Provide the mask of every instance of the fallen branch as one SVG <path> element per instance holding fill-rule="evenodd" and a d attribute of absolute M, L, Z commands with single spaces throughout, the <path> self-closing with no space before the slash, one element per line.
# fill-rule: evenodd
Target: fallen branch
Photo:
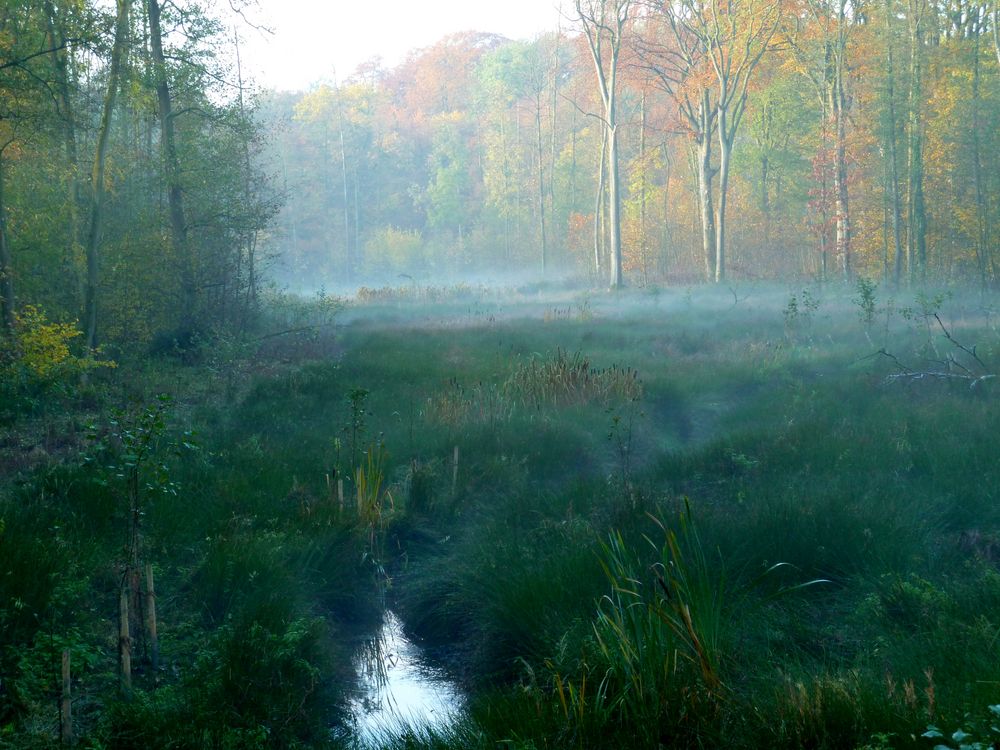
<path fill-rule="evenodd" d="M 997 376 L 979 356 L 975 346 L 969 348 L 954 338 L 937 313 L 930 316 L 936 320 L 946 339 L 956 348 L 970 357 L 982 372 L 976 373 L 971 367 L 959 362 L 953 354 L 949 353 L 942 359 L 924 360 L 939 369 L 914 369 L 906 365 L 897 357 L 883 348 L 863 359 L 882 356 L 890 360 L 899 371 L 884 378 L 883 383 L 888 384 L 900 382 L 915 382 L 923 380 L 954 381 L 968 382 L 970 389 L 975 389 L 983 382 L 995 379 Z"/>
<path fill-rule="evenodd" d="M 969 383 L 970 389 L 974 389 L 981 383 L 985 381 L 995 379 L 997 375 L 989 374 L 976 376 L 959 373 L 936 371 L 908 371 L 887 375 L 883 382 L 887 384 L 903 381 L 914 382 L 927 379 L 946 380 L 961 380 Z"/>
<path fill-rule="evenodd" d="M 886 375 L 882 382 L 887 385 L 891 383 L 908 382 L 913 383 L 919 380 L 960 380 L 968 383 L 970 389 L 974 389 L 982 382 L 996 378 L 996 374 L 988 372 L 978 374 L 973 372 L 950 355 L 944 362 L 934 362 L 939 365 L 952 366 L 959 368 L 963 372 L 956 372 L 950 369 L 946 370 L 916 370 L 907 366 L 894 354 L 888 351 L 884 347 L 858 361 L 881 356 L 892 362 L 899 371 L 890 375 Z M 949 335 L 948 339 L 963 351 L 975 356 L 973 352 L 961 345 Z M 986 364 L 976 355 L 976 361 L 986 370 Z"/>
<path fill-rule="evenodd" d="M 322 329 L 336 326 L 336 323 L 327 323 L 323 324 L 319 324 L 303 326 L 289 329 L 267 334 L 252 340 L 252 343 L 260 343 L 267 340 L 287 335 L 307 332 L 312 333 L 316 332 Z"/>
<path fill-rule="evenodd" d="M 945 327 L 938 314 L 934 312 L 934 317 L 946 338 L 956 347 L 970 356 L 981 366 L 984 371 L 990 370 L 985 363 L 981 360 L 976 351 L 975 345 L 970 349 L 966 347 L 956 340 L 951 334 L 949 330 Z"/>

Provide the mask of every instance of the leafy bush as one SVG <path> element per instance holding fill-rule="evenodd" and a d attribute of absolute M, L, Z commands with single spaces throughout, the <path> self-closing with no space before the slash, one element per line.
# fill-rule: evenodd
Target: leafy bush
<path fill-rule="evenodd" d="M 39 403 L 42 397 L 60 389 L 67 390 L 76 384 L 82 375 L 97 368 L 116 366 L 113 361 L 97 359 L 90 354 L 73 354 L 74 345 L 82 333 L 75 322 L 51 322 L 42 308 L 27 304 L 17 312 L 15 335 L 0 341 L 0 399 L 15 410 L 23 410 Z"/>
<path fill-rule="evenodd" d="M 317 739 L 323 732 L 324 720 L 329 714 L 329 705 L 322 689 L 321 677 L 326 659 L 322 646 L 324 636 L 322 620 L 310 618 L 288 618 L 279 612 L 256 612 L 246 619 L 236 619 L 222 628 L 216 638 L 214 652 L 205 654 L 196 669 L 198 682 L 202 685 L 202 710 L 206 711 L 209 725 L 253 731 L 263 727 L 272 746 L 288 746 L 295 740 Z"/>
<path fill-rule="evenodd" d="M 870 280 L 862 277 L 858 279 L 856 288 L 858 296 L 852 300 L 857 305 L 859 317 L 866 329 L 870 329 L 872 327 L 877 310 L 876 303 L 877 305 L 876 294 L 877 284 Z"/>
<path fill-rule="evenodd" d="M 103 733 L 108 748 L 207 748 L 261 750 L 266 748 L 321 747 L 327 745 L 334 702 L 321 678 L 327 662 L 322 646 L 324 636 L 322 620 L 306 618 L 283 619 L 287 613 L 257 613 L 244 620 L 236 619 L 220 629 L 199 658 L 192 672 L 184 682 L 149 693 L 137 691 L 128 699 L 112 704 Z"/>

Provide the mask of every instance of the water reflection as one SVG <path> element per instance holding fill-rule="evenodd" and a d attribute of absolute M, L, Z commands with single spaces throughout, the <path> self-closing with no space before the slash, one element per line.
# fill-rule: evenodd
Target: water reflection
<path fill-rule="evenodd" d="M 379 737 L 397 733 L 406 727 L 445 727 L 460 715 L 465 701 L 457 686 L 437 670 L 427 664 L 420 648 L 405 636 L 401 621 L 391 610 L 387 610 L 377 636 L 369 641 L 358 655 L 356 668 L 359 682 L 358 696 L 351 702 L 351 710 L 356 726 L 356 735 L 361 746 L 372 746 Z"/>

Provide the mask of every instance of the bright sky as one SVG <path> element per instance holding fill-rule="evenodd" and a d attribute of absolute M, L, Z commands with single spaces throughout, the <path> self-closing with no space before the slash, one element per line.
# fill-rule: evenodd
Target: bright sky
<path fill-rule="evenodd" d="M 338 79 L 348 77 L 359 64 L 375 56 L 381 56 L 386 67 L 398 64 L 409 50 L 429 46 L 447 34 L 471 30 L 497 33 L 516 39 L 531 39 L 540 33 L 556 30 L 560 25 L 559 0 L 259 0 L 259 9 L 252 17 L 275 31 L 271 37 L 249 29 L 242 30 L 244 64 L 262 87 L 281 89 L 304 89 L 319 79 L 331 79 L 335 69 Z"/>

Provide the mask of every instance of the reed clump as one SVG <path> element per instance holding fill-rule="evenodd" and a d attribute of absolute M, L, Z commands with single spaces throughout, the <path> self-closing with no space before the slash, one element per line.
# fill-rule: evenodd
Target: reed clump
<path fill-rule="evenodd" d="M 643 387 L 637 371 L 631 367 L 614 364 L 607 368 L 597 368 L 592 365 L 589 358 L 577 351 L 572 354 L 561 348 L 557 348 L 554 355 L 547 357 L 534 356 L 518 363 L 504 384 L 504 390 L 512 400 L 530 408 L 539 409 L 548 406 L 562 406 L 589 403 L 596 403 L 606 406 L 615 401 L 636 401 L 642 397 Z"/>
<path fill-rule="evenodd" d="M 614 404 L 640 401 L 643 394 L 643 384 L 636 369 L 616 364 L 606 368 L 595 368 L 588 357 L 579 351 L 571 353 L 558 347 L 554 354 L 519 358 L 508 374 L 467 387 L 454 377 L 450 379 L 446 388 L 427 399 L 423 413 L 429 421 L 455 428 L 470 424 L 495 425 L 511 421 L 519 412 L 587 405 L 596 405 L 606 409 Z"/>

